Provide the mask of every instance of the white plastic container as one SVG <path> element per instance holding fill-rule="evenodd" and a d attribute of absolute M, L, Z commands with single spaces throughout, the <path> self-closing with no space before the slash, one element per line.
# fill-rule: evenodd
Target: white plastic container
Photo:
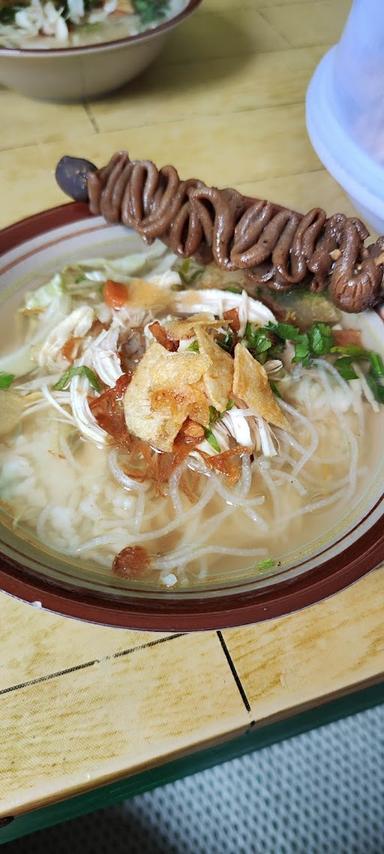
<path fill-rule="evenodd" d="M 351 11 L 339 43 L 325 55 L 316 70 L 307 91 L 306 109 L 307 129 L 314 148 L 327 169 L 344 189 L 363 218 L 380 234 L 384 234 L 384 0 L 354 0 Z"/>

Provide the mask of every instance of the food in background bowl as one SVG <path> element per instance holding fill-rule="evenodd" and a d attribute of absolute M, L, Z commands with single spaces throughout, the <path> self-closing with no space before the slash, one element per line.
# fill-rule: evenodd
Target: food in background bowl
<path fill-rule="evenodd" d="M 27 49 L 50 49 L 81 46 L 110 41 L 140 34 L 179 14 L 187 4 L 187 0 L 63 0 L 46 0 L 1 0 L 0 5 L 0 45 L 4 47 Z"/>
<path fill-rule="evenodd" d="M 136 0 L 137 7 L 142 13 L 143 29 L 135 35 L 128 34 L 126 28 L 136 17 L 125 12 L 120 16 L 114 11 L 99 23 L 73 24 L 63 21 L 52 1 L 44 5 L 45 10 L 48 5 L 50 24 L 45 27 L 38 14 L 30 36 L 26 37 L 25 47 L 5 46 L 4 35 L 0 40 L 0 83 L 33 98 L 63 102 L 74 102 L 89 97 L 97 97 L 110 92 L 126 83 L 143 71 L 158 55 L 171 31 L 177 27 L 198 8 L 202 0 L 186 0 L 181 5 L 181 11 L 175 13 L 178 0 L 171 0 L 166 6 L 155 0 Z M 151 12 L 159 8 L 169 10 L 156 24 L 143 17 L 146 8 Z M 90 16 L 101 15 L 112 9 L 111 0 L 106 0 L 105 4 L 90 12 Z M 16 35 L 13 23 L 4 25 L 3 30 Z M 58 42 L 54 35 L 56 25 L 63 38 Z M 68 40 L 64 42 L 64 37 L 68 28 Z M 19 15 L 26 15 L 25 10 L 21 9 Z M 38 26 L 39 34 L 34 34 Z M 41 0 L 33 0 L 36 4 Z"/>

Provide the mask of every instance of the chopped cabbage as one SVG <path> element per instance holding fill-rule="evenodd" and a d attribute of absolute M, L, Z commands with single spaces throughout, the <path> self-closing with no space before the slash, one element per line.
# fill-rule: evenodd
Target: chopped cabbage
<path fill-rule="evenodd" d="M 43 285 L 36 290 L 29 293 L 25 300 L 25 308 L 28 310 L 42 309 L 50 305 L 55 297 L 60 296 L 64 293 L 64 287 L 62 275 L 60 273 L 56 273 L 49 282 Z"/>
<path fill-rule="evenodd" d="M 52 330 L 67 317 L 71 309 L 71 298 L 64 290 L 59 273 L 46 285 L 42 286 L 26 298 L 25 307 L 29 309 L 42 309 L 38 319 L 37 327 L 27 342 L 15 351 L 4 355 L 0 359 L 0 372 L 11 373 L 21 377 L 37 367 L 33 352 L 47 337 Z"/>

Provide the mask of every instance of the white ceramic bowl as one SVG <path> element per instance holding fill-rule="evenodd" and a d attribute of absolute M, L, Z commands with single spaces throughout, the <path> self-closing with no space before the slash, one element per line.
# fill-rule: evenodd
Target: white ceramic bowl
<path fill-rule="evenodd" d="M 69 48 L 45 49 L 30 49 L 0 48 L 0 83 L 33 98 L 63 102 L 78 101 L 88 97 L 96 97 L 113 91 L 139 74 L 156 58 L 163 46 L 169 33 L 176 27 L 200 5 L 201 0 L 189 0 L 185 8 L 177 15 L 154 28 L 137 35 L 113 41 Z"/>

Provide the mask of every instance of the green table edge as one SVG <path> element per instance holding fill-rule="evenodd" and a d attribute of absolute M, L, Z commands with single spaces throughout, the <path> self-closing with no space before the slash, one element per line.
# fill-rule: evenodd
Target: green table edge
<path fill-rule="evenodd" d="M 255 751 L 300 734 L 384 703 L 384 682 L 353 693 L 272 724 L 259 726 L 251 723 L 246 732 L 239 737 L 201 751 L 197 751 L 178 759 L 148 770 L 42 808 L 18 815 L 1 827 L 1 823 L 7 819 L 0 819 L 0 845 L 59 823 L 71 820 L 96 810 L 107 807 L 145 792 L 253 751 Z"/>

